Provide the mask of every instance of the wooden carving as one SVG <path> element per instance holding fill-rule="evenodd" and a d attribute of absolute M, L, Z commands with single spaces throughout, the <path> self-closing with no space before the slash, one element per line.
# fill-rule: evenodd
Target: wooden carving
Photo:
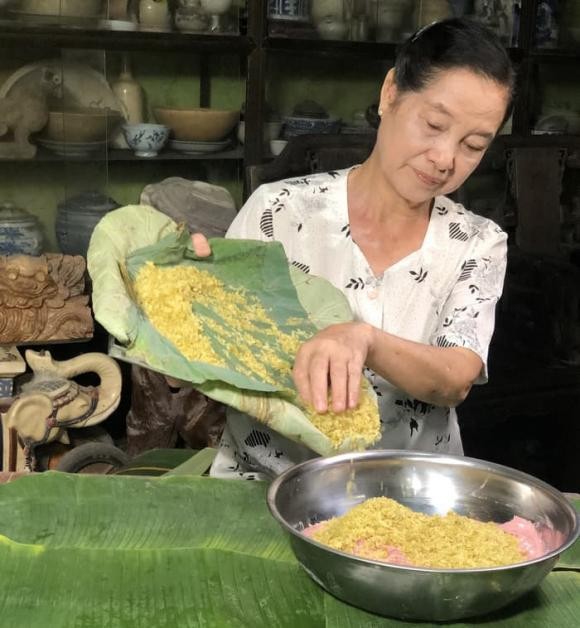
<path fill-rule="evenodd" d="M 46 342 L 58 342 L 91 338 L 93 333 L 93 319 L 88 303 L 89 297 L 85 292 L 85 278 L 86 262 L 82 256 L 71 256 L 59 254 L 48 254 L 37 257 L 29 256 L 0 256 L 0 344 L 20 344 Z"/>

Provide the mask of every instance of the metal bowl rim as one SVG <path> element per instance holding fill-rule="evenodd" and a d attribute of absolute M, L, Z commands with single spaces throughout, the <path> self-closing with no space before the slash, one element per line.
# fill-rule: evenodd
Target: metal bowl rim
<path fill-rule="evenodd" d="M 575 543 L 580 534 L 580 517 L 567 498 L 558 490 L 546 482 L 526 473 L 507 466 L 461 455 L 441 454 L 403 450 L 388 450 L 384 449 L 361 452 L 341 454 L 325 458 L 314 458 L 293 466 L 274 479 L 267 490 L 267 505 L 272 515 L 285 530 L 297 538 L 329 553 L 375 567 L 417 572 L 458 574 L 496 572 L 517 569 L 544 562 L 557 557 Z M 312 466 L 329 467 L 341 461 L 382 459 L 385 458 L 429 459 L 443 461 L 474 463 L 477 467 L 497 472 L 504 476 L 508 475 L 542 489 L 558 500 L 571 514 L 575 523 L 571 535 L 561 546 L 537 558 L 513 564 L 493 567 L 467 568 L 432 568 L 401 565 L 361 557 L 334 549 L 306 536 L 289 524 L 281 515 L 275 503 L 275 498 L 279 488 L 287 479 Z"/>

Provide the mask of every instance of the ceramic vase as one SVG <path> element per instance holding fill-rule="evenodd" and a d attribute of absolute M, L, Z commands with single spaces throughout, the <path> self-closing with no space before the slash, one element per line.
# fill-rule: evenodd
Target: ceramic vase
<path fill-rule="evenodd" d="M 139 7 L 139 21 L 141 29 L 158 30 L 168 30 L 170 27 L 170 12 L 167 0 L 140 0 Z"/>
<path fill-rule="evenodd" d="M 112 90 L 116 97 L 121 107 L 124 116 L 127 123 L 132 124 L 138 124 L 144 122 L 144 108 L 143 93 L 141 87 L 132 75 L 128 56 L 124 54 L 120 75 L 111 85 Z M 127 149 L 128 146 L 121 130 L 118 130 L 111 141 L 111 145 L 117 148 Z"/>
<path fill-rule="evenodd" d="M 0 255 L 29 255 L 36 256 L 42 254 L 42 233 L 38 221 L 35 216 L 11 203 L 5 202 L 0 204 Z"/>
<path fill-rule="evenodd" d="M 91 235 L 96 225 L 106 213 L 120 206 L 112 199 L 98 192 L 90 191 L 58 203 L 55 228 L 57 241 L 62 252 L 71 255 L 81 255 L 86 257 Z"/>

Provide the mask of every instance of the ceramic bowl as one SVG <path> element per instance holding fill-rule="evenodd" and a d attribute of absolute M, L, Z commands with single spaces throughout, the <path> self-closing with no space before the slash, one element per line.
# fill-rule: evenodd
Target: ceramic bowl
<path fill-rule="evenodd" d="M 286 140 L 274 139 L 269 142 L 270 146 L 270 150 L 272 155 L 277 156 L 282 152 L 288 143 L 288 141 Z"/>
<path fill-rule="evenodd" d="M 216 141 L 224 139 L 233 129 L 239 119 L 239 110 L 222 110 L 205 108 L 187 109 L 156 107 L 154 111 L 155 118 L 160 123 L 172 129 L 174 139 L 185 141 Z"/>
<path fill-rule="evenodd" d="M 160 124 L 142 123 L 137 124 L 127 124 L 123 125 L 122 130 L 128 145 L 134 152 L 136 156 L 148 158 L 156 156 L 168 140 L 170 131 L 169 127 Z"/>
<path fill-rule="evenodd" d="M 282 121 L 269 121 L 264 123 L 263 128 L 263 140 L 266 144 L 271 141 L 278 139 L 282 126 Z M 237 132 L 236 134 L 238 139 L 241 144 L 245 143 L 245 121 L 240 121 L 237 127 Z"/>
<path fill-rule="evenodd" d="M 81 143 L 103 141 L 111 137 L 123 118 L 119 112 L 107 109 L 97 109 L 88 108 L 64 111 L 50 111 L 47 124 L 41 136 L 47 139 L 62 142 Z"/>

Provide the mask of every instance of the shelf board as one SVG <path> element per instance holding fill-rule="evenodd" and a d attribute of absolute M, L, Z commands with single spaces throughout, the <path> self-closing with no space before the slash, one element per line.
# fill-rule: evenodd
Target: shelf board
<path fill-rule="evenodd" d="M 254 46 L 253 41 L 247 37 L 229 34 L 200 34 L 169 31 L 118 31 L 58 24 L 36 24 L 32 22 L 19 22 L 12 20 L 0 19 L 0 47 L 22 46 L 24 36 L 27 47 L 46 48 L 66 48 L 124 50 L 185 50 L 191 52 L 222 53 L 230 53 L 247 54 Z"/>
<path fill-rule="evenodd" d="M 316 53 L 337 56 L 349 56 L 370 57 L 376 59 L 394 59 L 397 48 L 399 44 L 387 42 L 355 41 L 339 41 L 305 38 L 271 37 L 266 38 L 265 47 L 273 52 L 304 54 Z"/>
<path fill-rule="evenodd" d="M 153 158 L 143 158 L 135 156 L 133 152 L 129 150 L 115 149 L 108 149 L 106 153 L 97 152 L 83 157 L 67 157 L 56 154 L 46 149 L 40 147 L 35 158 L 30 160 L 18 160 L 18 163 L 53 162 L 90 163 L 109 161 L 151 162 L 160 161 L 175 161 L 202 160 L 206 161 L 229 160 L 227 161 L 243 160 L 243 147 L 237 146 L 229 150 L 212 153 L 198 153 L 192 154 L 169 150 L 163 151 Z M 3 161 L 8 162 L 17 160 L 0 159 L 0 163 Z"/>
<path fill-rule="evenodd" d="M 329 40 L 310 38 L 294 38 L 278 36 L 270 36 L 265 39 L 265 47 L 273 52 L 278 52 L 302 54 L 308 54 L 315 53 L 336 56 L 349 56 L 370 57 L 376 59 L 394 59 L 400 43 L 368 41 L 351 41 Z M 510 55 L 513 60 L 520 60 L 524 54 L 521 48 L 509 48 Z"/>

